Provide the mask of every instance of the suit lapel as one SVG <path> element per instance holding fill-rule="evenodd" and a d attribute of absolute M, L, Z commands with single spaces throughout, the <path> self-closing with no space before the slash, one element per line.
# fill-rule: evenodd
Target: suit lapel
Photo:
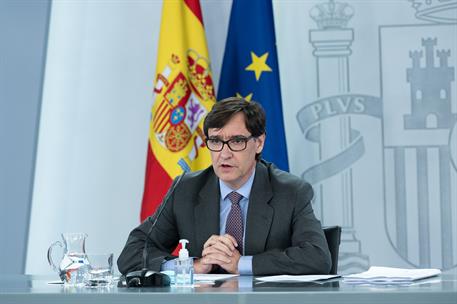
<path fill-rule="evenodd" d="M 268 204 L 273 196 L 267 167 L 262 163 L 257 163 L 255 176 L 249 199 L 249 204 L 247 214 L 247 222 L 245 238 L 245 255 L 253 255 L 260 252 L 263 252 L 265 248 L 266 242 L 270 229 L 274 213 L 273 208 Z"/>
<path fill-rule="evenodd" d="M 213 172 L 199 193 L 199 196 L 197 204 L 194 209 L 194 225 L 196 233 L 196 243 L 200 256 L 204 244 L 211 235 L 215 234 L 219 234 L 220 202 L 220 193 L 218 180 Z"/>

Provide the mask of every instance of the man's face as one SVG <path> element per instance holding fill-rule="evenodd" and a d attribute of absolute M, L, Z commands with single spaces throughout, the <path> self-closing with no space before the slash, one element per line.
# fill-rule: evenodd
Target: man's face
<path fill-rule="evenodd" d="M 247 141 L 245 150 L 234 152 L 225 144 L 220 152 L 210 151 L 214 170 L 219 179 L 223 181 L 234 190 L 236 190 L 242 186 L 248 179 L 254 170 L 256 163 L 255 155 L 263 150 L 265 138 L 265 133 L 257 138 L 253 138 Z M 223 127 L 219 129 L 215 128 L 208 128 L 208 138 L 212 139 L 216 138 L 225 141 L 239 137 L 249 138 L 252 134 L 247 129 L 245 125 L 244 113 L 238 113 Z"/>

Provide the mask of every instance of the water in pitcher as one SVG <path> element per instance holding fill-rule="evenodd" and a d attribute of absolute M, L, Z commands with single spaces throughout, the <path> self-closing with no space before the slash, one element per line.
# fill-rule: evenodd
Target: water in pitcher
<path fill-rule="evenodd" d="M 60 276 L 63 281 L 69 284 L 73 284 L 77 285 L 83 283 L 88 271 L 88 262 L 87 258 L 85 254 L 77 253 L 66 253 L 60 263 Z"/>

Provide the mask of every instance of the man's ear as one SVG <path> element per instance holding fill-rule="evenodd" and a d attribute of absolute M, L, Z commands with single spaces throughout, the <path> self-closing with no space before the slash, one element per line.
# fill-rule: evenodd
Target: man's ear
<path fill-rule="evenodd" d="M 266 137 L 265 133 L 256 138 L 256 153 L 258 154 L 262 152 L 263 148 L 265 143 Z"/>

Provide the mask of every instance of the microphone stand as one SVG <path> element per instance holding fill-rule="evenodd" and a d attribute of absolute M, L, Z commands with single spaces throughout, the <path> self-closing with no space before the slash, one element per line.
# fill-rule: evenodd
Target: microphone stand
<path fill-rule="evenodd" d="M 168 275 L 148 269 L 148 250 L 151 234 L 158 220 L 179 183 L 180 183 L 185 173 L 180 175 L 168 193 L 156 214 L 155 218 L 150 227 L 146 236 L 145 245 L 143 249 L 143 269 L 127 273 L 125 277 L 127 287 L 161 287 L 170 285 L 170 279 Z M 151 217 L 148 217 L 147 221 L 151 222 Z"/>

